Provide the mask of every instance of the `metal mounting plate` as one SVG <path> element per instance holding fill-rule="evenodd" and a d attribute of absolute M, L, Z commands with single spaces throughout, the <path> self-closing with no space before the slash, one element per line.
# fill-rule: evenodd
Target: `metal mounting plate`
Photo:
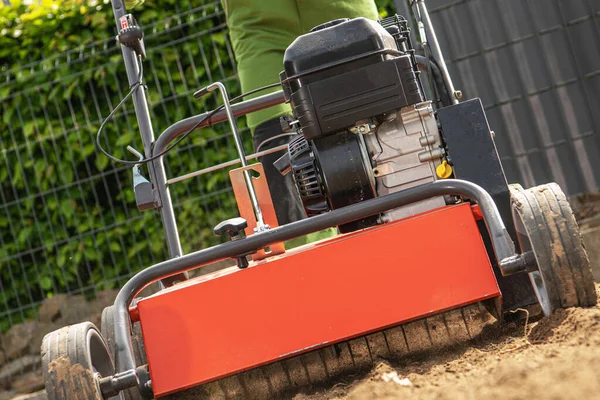
<path fill-rule="evenodd" d="M 251 178 L 258 200 L 259 205 L 262 212 L 265 223 L 271 228 L 279 226 L 267 182 L 263 167 L 261 163 L 256 163 L 247 166 L 231 170 L 229 174 L 240 215 L 243 218 L 248 222 L 248 226 L 245 230 L 246 236 L 252 235 L 256 226 L 256 219 L 244 177 L 244 171 L 248 170 L 258 172 L 258 176 Z M 252 260 L 260 260 L 272 256 L 284 253 L 285 249 L 284 244 L 280 242 L 270 246 L 268 252 L 263 249 L 258 251 L 252 255 Z"/>

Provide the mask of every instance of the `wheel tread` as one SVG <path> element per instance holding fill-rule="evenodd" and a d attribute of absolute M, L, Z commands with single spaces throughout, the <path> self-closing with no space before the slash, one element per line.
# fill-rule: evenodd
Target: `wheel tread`
<path fill-rule="evenodd" d="M 102 398 L 93 380 L 90 361 L 87 357 L 87 335 L 90 330 L 94 330 L 99 333 L 96 327 L 90 321 L 79 324 L 68 326 L 47 334 L 43 339 L 41 349 L 43 374 L 48 400 L 73 400 L 74 398 L 84 400 L 101 400 Z"/>
<path fill-rule="evenodd" d="M 549 208 L 557 216 L 553 220 L 555 229 L 553 232 L 564 251 L 563 255 L 564 259 L 559 259 L 562 268 L 560 269 L 563 273 L 567 285 L 577 299 L 571 304 L 579 305 L 584 303 L 583 298 L 580 293 L 581 289 L 575 282 L 581 282 L 583 277 L 579 270 L 582 262 L 581 253 L 577 251 L 576 247 L 569 237 L 572 236 L 570 227 L 558 199 L 550 185 L 546 185 L 548 189 L 541 191 Z"/>
<path fill-rule="evenodd" d="M 596 304 L 596 295 L 588 257 L 584 247 L 575 217 L 565 195 L 556 183 L 551 183 L 527 189 L 523 189 L 520 185 L 510 185 L 512 202 L 514 208 L 520 215 L 537 258 L 539 271 L 543 279 L 550 303 L 550 312 L 556 309 L 577 306 L 591 306 Z"/>
<path fill-rule="evenodd" d="M 533 212 L 535 208 L 540 209 L 539 204 L 531 189 L 525 190 L 519 185 L 515 185 L 511 187 L 511 196 L 513 205 L 520 213 L 527 230 L 528 235 L 533 247 L 537 249 L 541 249 L 545 248 L 546 244 L 551 242 L 551 239 L 545 230 L 540 228 L 546 225 L 540 220 L 541 216 Z M 544 253 L 540 255 L 539 250 L 536 254 L 538 262 L 543 270 L 543 279 L 550 281 L 546 288 L 550 302 L 550 308 L 555 309 L 561 307 L 558 289 L 560 287 L 556 272 L 551 268 L 546 268 L 548 254 Z"/>
<path fill-rule="evenodd" d="M 578 305 L 579 301 L 575 287 L 575 280 L 569 260 L 569 253 L 573 252 L 562 239 L 561 234 L 561 228 L 559 218 L 559 211 L 553 209 L 545 193 L 550 189 L 546 185 L 542 185 L 535 188 L 532 193 L 536 200 L 539 207 L 542 211 L 540 215 L 543 225 L 539 228 L 548 234 L 550 246 L 550 252 L 551 262 L 557 267 L 549 269 L 554 273 L 556 281 L 560 284 L 561 290 L 559 290 L 560 307 L 565 308 Z"/>
<path fill-rule="evenodd" d="M 566 237 L 573 250 L 566 255 L 575 258 L 575 262 L 570 263 L 576 281 L 583 283 L 580 285 L 575 285 L 579 300 L 579 306 L 592 306 L 596 304 L 597 300 L 594 282 L 589 259 L 583 243 L 583 241 L 576 219 L 569 203 L 565 195 L 557 184 L 553 183 L 548 185 L 551 189 L 550 191 L 554 197 L 559 206 L 560 213 L 564 220 Z M 577 251 L 577 249 L 582 249 L 582 251 Z"/>

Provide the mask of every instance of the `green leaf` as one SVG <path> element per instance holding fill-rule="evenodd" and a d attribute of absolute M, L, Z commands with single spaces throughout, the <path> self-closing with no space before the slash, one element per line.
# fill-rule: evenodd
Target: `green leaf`
<path fill-rule="evenodd" d="M 35 121 L 31 120 L 29 120 L 23 124 L 23 134 L 27 137 L 28 137 L 35 133 Z"/>
<path fill-rule="evenodd" d="M 83 148 L 83 154 L 86 158 L 87 157 L 94 153 L 96 148 L 95 144 L 93 143 L 92 143 L 85 145 Z"/>
<path fill-rule="evenodd" d="M 33 230 L 31 226 L 27 226 L 20 230 L 20 231 L 17 237 L 17 242 L 22 245 L 23 244 L 25 244 L 30 235 L 32 231 Z"/>
<path fill-rule="evenodd" d="M 71 201 L 67 199 L 61 201 L 60 205 L 62 214 L 68 218 L 72 217 L 74 212 L 73 205 Z"/>
<path fill-rule="evenodd" d="M 3 114 L 2 121 L 6 124 L 8 124 L 10 122 L 13 115 L 15 111 L 15 108 L 13 107 L 9 107 L 3 111 L 4 116 Z"/>
<path fill-rule="evenodd" d="M 98 155 L 95 160 L 95 165 L 98 170 L 98 171 L 102 171 L 105 169 L 109 162 L 109 158 L 104 155 Z"/>
<path fill-rule="evenodd" d="M 120 135 L 115 144 L 118 146 L 123 146 L 131 144 L 133 140 L 133 134 L 130 132 L 121 132 Z"/>
<path fill-rule="evenodd" d="M 110 245 L 110 249 L 114 252 L 121 252 L 121 247 L 119 243 L 117 242 L 111 242 Z"/>
<path fill-rule="evenodd" d="M 87 259 L 91 261 L 99 260 L 98 259 L 98 252 L 95 248 L 88 246 L 86 246 L 84 250 L 84 253 Z"/>
<path fill-rule="evenodd" d="M 5 86 L 5 87 L 0 88 L 0 98 L 1 98 L 5 99 L 10 93 L 10 88 L 9 86 Z"/>
<path fill-rule="evenodd" d="M 52 279 L 47 276 L 45 276 L 41 278 L 40 283 L 41 287 L 45 290 L 50 290 L 52 287 Z"/>

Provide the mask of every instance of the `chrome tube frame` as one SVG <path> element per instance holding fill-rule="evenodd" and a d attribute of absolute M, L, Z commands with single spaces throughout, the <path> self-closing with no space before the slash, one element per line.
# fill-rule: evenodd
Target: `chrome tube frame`
<path fill-rule="evenodd" d="M 461 96 L 461 93 L 455 89 L 453 82 L 450 75 L 438 40 L 426 5 L 424 0 L 415 0 L 418 8 L 418 13 L 424 25 L 428 39 L 426 44 L 428 44 L 432 51 L 432 56 L 439 67 L 446 87 L 451 96 L 451 100 L 453 104 L 458 104 Z"/>

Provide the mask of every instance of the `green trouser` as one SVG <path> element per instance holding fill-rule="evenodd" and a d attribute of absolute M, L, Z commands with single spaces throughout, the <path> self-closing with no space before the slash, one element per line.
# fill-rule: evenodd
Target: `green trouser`
<path fill-rule="evenodd" d="M 225 6 L 229 31 L 237 63 L 239 77 L 243 93 L 279 81 L 279 74 L 283 69 L 283 57 L 285 50 L 295 38 L 322 23 L 339 18 L 354 18 L 360 16 L 376 20 L 378 15 L 374 0 L 222 0 Z M 248 125 L 253 130 L 257 125 L 274 118 L 291 113 L 290 107 L 284 104 L 247 115 Z M 255 96 L 268 93 L 264 91 Z M 280 90 L 276 88 L 271 91 Z"/>

